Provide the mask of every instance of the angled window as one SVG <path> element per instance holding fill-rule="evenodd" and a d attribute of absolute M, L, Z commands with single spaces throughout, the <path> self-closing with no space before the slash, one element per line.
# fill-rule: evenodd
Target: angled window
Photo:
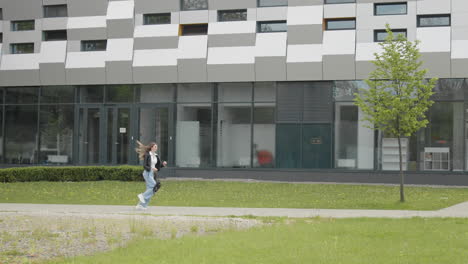
<path fill-rule="evenodd" d="M 378 16 L 381 15 L 403 15 L 407 14 L 407 3 L 405 2 L 401 2 L 397 3 L 386 3 L 374 4 L 374 15 Z"/>
<path fill-rule="evenodd" d="M 207 10 L 208 8 L 208 0 L 181 0 L 181 6 L 183 11 L 192 10 Z"/>
<path fill-rule="evenodd" d="M 19 21 L 11 21 L 11 31 L 23 31 L 34 30 L 35 28 L 35 21 L 33 20 L 23 20 Z"/>
<path fill-rule="evenodd" d="M 65 30 L 52 30 L 48 31 L 43 31 L 43 40 L 46 41 L 54 41 L 67 40 L 67 31 Z"/>
<path fill-rule="evenodd" d="M 258 0 L 258 4 L 257 2 L 258 7 L 265 7 L 282 6 L 287 6 L 288 4 L 288 0 Z"/>
<path fill-rule="evenodd" d="M 383 30 L 374 30 L 374 42 L 383 42 L 387 38 L 388 34 L 385 29 L 381 29 Z M 398 35 L 401 34 L 406 38 L 407 36 L 407 30 L 405 29 L 392 29 L 394 36 L 396 39 Z"/>
<path fill-rule="evenodd" d="M 165 24 L 170 24 L 171 22 L 171 13 L 159 13 L 157 14 L 144 14 L 143 17 L 143 24 L 146 25 Z"/>
<path fill-rule="evenodd" d="M 218 20 L 219 22 L 234 21 L 246 21 L 247 19 L 247 9 L 240 9 L 238 10 L 219 10 L 218 13 Z"/>
<path fill-rule="evenodd" d="M 43 7 L 44 15 L 45 18 L 62 17 L 66 17 L 68 16 L 67 9 L 67 5 L 47 5 Z"/>
<path fill-rule="evenodd" d="M 283 32 L 286 32 L 287 30 L 287 26 L 286 21 L 260 21 L 262 22 L 257 22 L 257 32 L 260 33 Z"/>
<path fill-rule="evenodd" d="M 182 36 L 201 35 L 207 35 L 208 29 L 208 24 L 189 24 L 187 25 L 180 25 L 181 29 L 180 31 Z"/>
<path fill-rule="evenodd" d="M 440 15 L 418 15 L 417 18 L 417 26 L 420 27 L 435 27 L 450 26 L 451 24 L 451 18 L 450 14 L 444 14 Z"/>
<path fill-rule="evenodd" d="M 13 43 L 11 44 L 10 45 L 10 50 L 11 54 L 23 54 L 34 53 L 34 43 Z"/>
<path fill-rule="evenodd" d="M 107 44 L 107 40 L 88 40 L 84 41 L 85 40 L 81 41 L 81 51 L 105 51 L 106 49 Z"/>
<path fill-rule="evenodd" d="M 325 22 L 325 29 L 328 30 L 351 30 L 356 28 L 356 22 L 355 18 L 341 18 L 339 19 L 326 19 Z"/>
<path fill-rule="evenodd" d="M 325 0 L 325 4 L 335 4 L 350 3 L 356 3 L 356 0 Z"/>

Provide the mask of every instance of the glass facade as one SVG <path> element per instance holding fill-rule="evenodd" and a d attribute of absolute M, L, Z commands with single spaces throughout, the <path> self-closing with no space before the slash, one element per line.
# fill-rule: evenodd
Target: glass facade
<path fill-rule="evenodd" d="M 134 148 L 137 140 L 147 143 L 153 141 L 158 143 L 160 155 L 175 166 L 183 168 L 260 168 L 299 169 L 376 170 L 391 170 L 394 162 L 392 138 L 366 127 L 358 107 L 353 104 L 354 93 L 368 86 L 362 81 L 321 81 L 317 82 L 195 83 L 169 84 L 21 87 L 0 88 L 0 160 L 2 164 L 138 164 Z M 433 99 L 435 103 L 427 114 L 429 125 L 404 141 L 405 169 L 411 171 L 466 171 L 468 167 L 468 87 L 466 79 L 440 79 L 434 89 Z"/>

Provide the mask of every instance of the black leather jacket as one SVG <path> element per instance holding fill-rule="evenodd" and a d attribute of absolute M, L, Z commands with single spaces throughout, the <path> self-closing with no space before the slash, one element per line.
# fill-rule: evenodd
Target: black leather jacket
<path fill-rule="evenodd" d="M 151 169 L 151 156 L 149 152 L 146 152 L 144 156 L 144 162 L 143 164 L 144 170 L 149 172 Z M 157 159 L 157 162 L 155 166 L 158 170 L 158 171 L 164 166 L 161 161 L 158 155 L 156 155 Z"/>

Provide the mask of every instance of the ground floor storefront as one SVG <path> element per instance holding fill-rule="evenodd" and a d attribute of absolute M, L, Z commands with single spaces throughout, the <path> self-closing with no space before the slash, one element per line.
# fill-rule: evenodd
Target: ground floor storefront
<path fill-rule="evenodd" d="M 243 169 L 248 172 L 263 167 L 267 172 L 272 169 L 341 172 L 368 171 L 373 173 L 398 170 L 398 149 L 395 140 L 365 127 L 361 120 L 362 114 L 353 103 L 353 95 L 360 88 L 366 88 L 364 81 L 321 81 L 314 82 L 205 83 L 80 86 L 8 87 L 0 88 L 2 94 L 1 98 L 0 161 L 4 166 L 37 164 L 44 165 L 139 164 L 135 150 L 136 140 L 146 143 L 153 141 L 158 143 L 160 155 L 181 173 L 189 169 L 218 172 Z M 468 169 L 468 92 L 466 79 L 441 79 L 435 89 L 435 103 L 428 114 L 429 125 L 410 138 L 403 140 L 404 169 L 416 172 L 435 172 L 461 174 Z"/>

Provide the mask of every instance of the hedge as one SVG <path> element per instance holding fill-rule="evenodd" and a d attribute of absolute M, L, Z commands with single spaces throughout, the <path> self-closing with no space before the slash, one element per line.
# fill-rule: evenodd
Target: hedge
<path fill-rule="evenodd" d="M 36 167 L 21 167 L 0 169 L 0 182 L 17 182 L 40 181 L 91 181 L 108 180 L 131 181 L 143 181 L 142 172 L 142 166 L 88 166 L 76 167 L 72 166 L 66 167 L 50 167 L 38 166 Z"/>

